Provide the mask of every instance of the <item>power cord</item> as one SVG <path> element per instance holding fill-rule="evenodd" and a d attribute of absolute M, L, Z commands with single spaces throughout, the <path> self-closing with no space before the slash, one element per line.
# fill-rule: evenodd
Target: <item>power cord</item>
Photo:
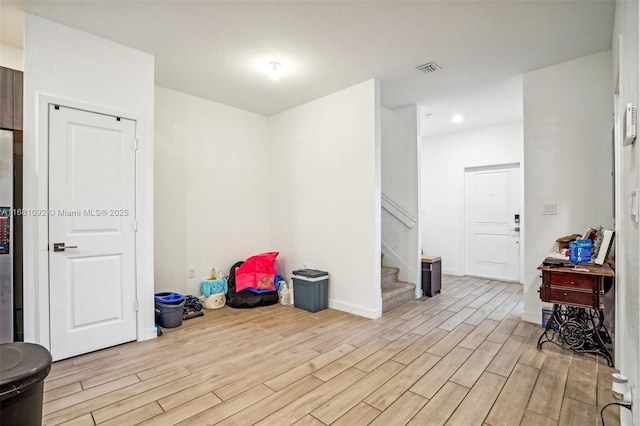
<path fill-rule="evenodd" d="M 608 407 L 614 405 L 616 405 L 624 407 L 630 410 L 631 410 L 632 403 L 622 402 L 612 402 L 603 406 L 600 413 L 602 425 L 605 426 L 605 423 L 603 415 L 604 410 Z"/>

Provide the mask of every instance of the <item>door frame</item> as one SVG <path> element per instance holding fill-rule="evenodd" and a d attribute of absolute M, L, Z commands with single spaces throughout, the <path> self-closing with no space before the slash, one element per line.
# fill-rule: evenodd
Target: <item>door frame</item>
<path fill-rule="evenodd" d="M 25 191 L 29 188 L 36 193 L 29 198 L 36 201 L 34 205 L 24 207 L 34 211 L 34 215 L 24 216 L 25 228 L 32 227 L 31 235 L 25 236 L 24 247 L 25 257 L 33 256 L 33 268 L 25 267 L 24 296 L 24 335 L 25 341 L 38 343 L 50 349 L 49 274 L 49 225 L 47 213 L 49 209 L 48 197 L 49 177 L 49 108 L 51 104 L 107 115 L 125 118 L 136 122 L 136 137 L 138 141 L 138 149 L 136 156 L 135 188 L 136 194 L 136 217 L 138 228 L 135 239 L 136 271 L 136 295 L 138 302 L 136 334 L 139 341 L 155 338 L 156 334 L 153 296 L 154 292 L 153 267 L 153 151 L 145 139 L 145 124 L 144 116 L 129 112 L 38 93 L 37 102 L 37 130 L 34 151 L 30 153 L 32 174 L 27 173 L 29 166 L 26 162 L 27 153 L 25 151 L 25 166 L 24 181 Z"/>
<path fill-rule="evenodd" d="M 461 195 L 461 229 L 463 230 L 460 235 L 460 254 L 462 275 L 467 275 L 467 258 L 466 254 L 467 244 L 467 233 L 469 232 L 467 224 L 467 210 L 466 199 L 468 189 L 466 183 L 466 173 L 473 171 L 494 170 L 514 168 L 518 168 L 520 172 L 519 192 L 520 230 L 520 238 L 519 243 L 520 247 L 519 260 L 519 272 L 518 283 L 522 283 L 524 264 L 524 221 L 527 218 L 523 218 L 524 193 L 523 167 L 521 162 L 511 162 L 507 163 L 503 163 L 473 166 L 466 166 L 463 168 L 462 177 L 464 188 Z"/>

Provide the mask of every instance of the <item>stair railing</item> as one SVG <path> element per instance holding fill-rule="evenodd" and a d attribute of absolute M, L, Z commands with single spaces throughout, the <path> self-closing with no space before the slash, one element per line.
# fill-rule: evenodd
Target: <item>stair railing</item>
<path fill-rule="evenodd" d="M 383 209 L 384 209 L 397 219 L 404 225 L 410 229 L 414 227 L 417 221 L 411 214 L 407 212 L 391 200 L 384 194 L 381 194 L 381 205 Z"/>

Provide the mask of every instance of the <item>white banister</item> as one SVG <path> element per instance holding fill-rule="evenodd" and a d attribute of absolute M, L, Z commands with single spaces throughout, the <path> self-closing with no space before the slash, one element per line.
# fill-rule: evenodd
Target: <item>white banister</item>
<path fill-rule="evenodd" d="M 408 228 L 410 229 L 414 227 L 417 219 L 412 216 L 383 194 L 381 196 L 381 206 L 388 212 L 402 223 Z"/>

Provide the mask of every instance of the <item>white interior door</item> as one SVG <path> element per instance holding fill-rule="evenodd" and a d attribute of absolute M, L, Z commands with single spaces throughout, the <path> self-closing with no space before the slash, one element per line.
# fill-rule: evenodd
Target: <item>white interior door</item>
<path fill-rule="evenodd" d="M 520 202 L 520 170 L 518 165 L 509 165 L 481 168 L 466 169 L 465 174 L 465 219 L 466 223 L 465 244 L 466 274 L 495 279 L 515 281 L 520 280 Z"/>
<path fill-rule="evenodd" d="M 135 226 L 135 121 L 69 108 L 52 106 L 49 111 L 49 210 L 50 330 L 52 356 L 57 360 L 100 349 L 136 339 Z M 64 244 L 66 248 L 60 249 L 59 244 Z"/>

